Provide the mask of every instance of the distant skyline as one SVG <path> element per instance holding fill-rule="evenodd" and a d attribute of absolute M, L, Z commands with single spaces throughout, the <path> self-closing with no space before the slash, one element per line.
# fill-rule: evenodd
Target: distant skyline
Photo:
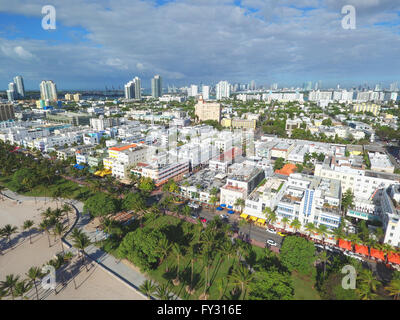
<path fill-rule="evenodd" d="M 60 90 L 103 90 L 107 87 L 122 87 L 136 76 L 142 78 L 142 88 L 150 89 L 150 78 L 159 73 L 163 79 L 163 87 L 170 85 L 180 86 L 200 83 L 214 85 L 223 79 L 233 83 L 250 83 L 253 79 L 257 85 L 270 85 L 276 82 L 281 87 L 302 87 L 304 82 L 321 80 L 324 88 L 335 88 L 338 83 L 343 87 L 352 87 L 366 83 L 373 88 L 379 82 L 386 88 L 391 83 L 400 80 L 400 2 L 388 0 L 186 0 L 112 0 L 85 1 L 81 0 L 66 1 L 58 0 L 14 0 L 12 6 L 6 0 L 0 0 L 0 88 L 4 91 L 15 75 L 23 75 L 26 90 L 38 90 L 41 80 L 53 80 Z M 57 30 L 42 30 L 42 5 L 54 5 L 57 13 Z M 356 8 L 357 26 L 356 30 L 344 30 L 341 25 L 342 15 L 341 10 L 344 5 L 352 5 Z"/>

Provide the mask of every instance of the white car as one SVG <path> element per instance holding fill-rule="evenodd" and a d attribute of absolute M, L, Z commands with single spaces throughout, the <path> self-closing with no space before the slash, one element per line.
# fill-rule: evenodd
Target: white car
<path fill-rule="evenodd" d="M 322 249 L 324 249 L 324 246 L 319 244 L 315 244 L 315 247 Z"/>
<path fill-rule="evenodd" d="M 278 233 L 274 230 L 275 229 L 269 228 L 265 230 L 270 233 L 274 234 Z"/>
<path fill-rule="evenodd" d="M 274 241 L 270 239 L 269 238 L 266 242 L 267 244 L 273 246 L 277 246 L 277 243 Z"/>
<path fill-rule="evenodd" d="M 220 217 L 222 219 L 226 219 L 226 220 L 230 218 L 226 215 L 225 214 L 221 214 Z"/>

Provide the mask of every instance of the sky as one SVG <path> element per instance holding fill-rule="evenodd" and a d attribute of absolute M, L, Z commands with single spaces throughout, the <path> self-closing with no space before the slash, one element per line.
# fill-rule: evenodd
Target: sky
<path fill-rule="evenodd" d="M 255 80 L 258 85 L 302 86 L 304 82 L 321 80 L 324 87 L 335 87 L 340 83 L 342 87 L 367 83 L 373 85 L 380 82 L 385 85 L 400 80 L 400 1 L 384 0 L 143 0 L 0 0 L 0 88 L 5 89 L 15 75 L 22 75 L 27 89 L 39 90 L 39 82 L 45 79 L 55 81 L 59 90 L 74 89 L 78 90 L 99 89 L 104 90 L 105 86 L 121 87 L 136 76 L 140 77 L 144 88 L 150 87 L 150 78 L 159 73 L 162 77 L 164 85 L 214 84 L 221 80 L 244 83 Z M 53 5 L 56 10 L 56 30 L 46 30 L 42 29 L 42 8 L 46 5 Z M 346 5 L 352 5 L 356 10 L 356 29 L 346 29 L 342 28 L 342 8 Z"/>

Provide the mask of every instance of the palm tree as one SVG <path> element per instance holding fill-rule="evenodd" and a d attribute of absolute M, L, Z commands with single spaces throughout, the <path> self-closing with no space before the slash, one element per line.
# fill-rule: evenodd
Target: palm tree
<path fill-rule="evenodd" d="M 24 231 L 27 230 L 29 231 L 29 234 L 30 244 L 32 244 L 31 237 L 31 232 L 30 232 L 34 225 L 34 222 L 31 220 L 28 220 L 24 221 L 23 225 L 23 229 Z"/>
<path fill-rule="evenodd" d="M 320 225 L 317 229 L 317 232 L 321 235 L 322 239 L 323 244 L 325 241 L 326 236 L 329 234 L 329 230 L 328 229 L 325 225 L 321 224 Z"/>
<path fill-rule="evenodd" d="M 212 195 L 209 200 L 209 201 L 213 206 L 214 207 L 214 211 L 216 211 L 216 203 L 218 202 L 218 198 L 214 195 Z"/>
<path fill-rule="evenodd" d="M 242 198 L 237 198 L 234 204 L 235 207 L 240 207 L 241 209 L 241 214 L 245 205 L 245 200 Z"/>
<path fill-rule="evenodd" d="M 313 224 L 315 223 L 307 223 L 305 227 L 306 227 L 306 231 L 308 232 L 308 238 L 310 239 L 311 237 L 311 233 L 315 231 L 316 229 L 315 225 Z"/>
<path fill-rule="evenodd" d="M 47 234 L 49 247 L 51 247 L 50 237 L 49 233 L 50 225 L 49 220 L 45 219 L 39 224 L 39 228 Z"/>
<path fill-rule="evenodd" d="M 275 212 L 271 212 L 270 214 L 269 212 L 268 219 L 269 219 L 268 224 L 272 224 L 272 225 L 276 222 L 278 218 Z"/>
<path fill-rule="evenodd" d="M 356 291 L 362 300 L 374 300 L 377 296 L 377 294 L 373 293 L 368 285 L 364 284 L 361 284 L 361 285 L 357 287 Z"/>
<path fill-rule="evenodd" d="M 139 288 L 149 299 L 151 298 L 151 294 L 155 291 L 156 287 L 156 285 L 150 280 L 145 280 L 141 286 Z"/>
<path fill-rule="evenodd" d="M 158 286 L 157 287 L 155 293 L 155 297 L 161 300 L 170 300 L 172 299 L 172 295 L 169 291 L 168 285 L 167 284 L 163 284 Z"/>
<path fill-rule="evenodd" d="M 1 282 L 0 283 L 0 289 L 5 290 L 9 296 L 10 294 L 12 298 L 14 300 L 15 293 L 15 289 L 16 285 L 18 282 L 20 277 L 19 276 L 15 276 L 12 274 L 6 276 L 6 280 Z"/>
<path fill-rule="evenodd" d="M 7 243 L 10 244 L 11 238 L 11 236 L 15 233 L 16 233 L 18 228 L 9 224 L 5 225 L 2 230 L 3 232 L 3 233 L 8 240 Z"/>
<path fill-rule="evenodd" d="M 64 249 L 62 241 L 62 237 L 67 228 L 67 227 L 62 224 L 63 223 L 57 222 L 54 227 L 53 232 L 55 236 L 55 240 L 54 238 L 55 242 L 58 235 L 60 238 L 60 243 L 62 250 L 63 254 L 64 253 Z"/>
<path fill-rule="evenodd" d="M 79 254 L 81 257 L 81 265 L 83 265 L 85 260 L 85 258 L 84 249 L 91 244 L 89 237 L 86 234 L 82 233 L 78 236 L 73 238 L 73 246 L 78 249 L 79 253 Z M 87 271 L 88 271 L 86 264 L 85 266 Z"/>
<path fill-rule="evenodd" d="M 190 248 L 189 253 L 189 258 L 191 262 L 191 270 L 190 287 L 186 289 L 188 290 L 186 291 L 193 293 L 193 277 L 194 267 L 194 263 L 197 257 L 197 254 L 196 249 L 194 245 L 193 244 Z"/>
<path fill-rule="evenodd" d="M 286 226 L 289 221 L 289 218 L 285 217 L 280 221 L 282 221 L 284 228 L 284 230 L 286 230 Z"/>
<path fill-rule="evenodd" d="M 37 267 L 31 267 L 26 275 L 30 281 L 35 287 L 37 298 L 38 301 L 39 299 L 39 298 L 37 286 L 36 280 L 40 279 L 43 275 L 41 269 Z"/>
<path fill-rule="evenodd" d="M 16 297 L 21 297 L 21 299 L 29 299 L 24 295 L 32 288 L 32 284 L 28 281 L 26 279 L 16 283 L 14 293 Z"/>
<path fill-rule="evenodd" d="M 377 288 L 380 284 L 380 283 L 374 276 L 372 271 L 368 269 L 363 269 L 359 272 L 358 276 L 358 280 L 362 286 L 363 285 L 364 285 L 368 287 L 372 292 L 376 292 Z"/>
<path fill-rule="evenodd" d="M 400 297 L 400 279 L 393 279 L 389 284 L 389 285 L 385 287 L 385 290 L 389 291 L 389 295 L 392 296 L 393 296 L 394 300 L 398 300 Z"/>
<path fill-rule="evenodd" d="M 323 280 L 324 282 L 326 270 L 326 265 L 327 263 L 330 264 L 330 261 L 326 251 L 322 251 L 318 256 L 317 259 L 324 265 Z"/>
<path fill-rule="evenodd" d="M 177 259 L 177 272 L 176 279 L 174 279 L 174 285 L 179 285 L 179 276 L 180 258 L 182 257 L 183 253 L 181 248 L 179 244 L 178 243 L 174 243 L 173 247 L 173 251 Z"/>
<path fill-rule="evenodd" d="M 297 218 L 295 219 L 290 223 L 290 227 L 294 228 L 296 234 L 297 232 L 301 227 L 301 223 Z"/>
<path fill-rule="evenodd" d="M 70 224 L 69 213 L 72 213 L 74 210 L 71 206 L 65 203 L 62 207 L 62 212 L 66 214 L 68 222 L 68 227 Z"/>
<path fill-rule="evenodd" d="M 167 257 L 172 246 L 170 243 L 167 238 L 162 238 L 159 244 L 158 249 L 158 253 L 161 255 L 159 265 L 161 265 L 165 259 Z M 168 270 L 168 264 L 166 264 L 166 273 Z"/>
<path fill-rule="evenodd" d="M 239 286 L 240 286 L 241 290 L 241 296 L 244 301 L 244 297 L 245 299 L 247 289 L 254 276 L 247 267 L 241 264 L 240 263 L 239 267 L 235 268 L 233 272 L 230 277 L 232 280 L 234 285 Z"/>

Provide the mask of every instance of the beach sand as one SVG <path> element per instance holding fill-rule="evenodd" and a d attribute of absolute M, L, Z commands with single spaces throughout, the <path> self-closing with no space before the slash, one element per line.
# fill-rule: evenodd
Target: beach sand
<path fill-rule="evenodd" d="M 8 200 L 0 201 L 0 228 L 7 224 L 11 224 L 20 228 L 16 234 L 12 237 L 13 248 L 8 248 L 3 246 L 3 255 L 0 255 L 0 281 L 3 281 L 8 274 L 20 275 L 20 279 L 26 278 L 25 274 L 31 266 L 41 267 L 51 259 L 58 253 L 62 251 L 61 244 L 59 238 L 55 241 L 54 236 L 50 235 L 51 245 L 49 249 L 48 238 L 46 234 L 37 232 L 32 236 L 32 244 L 30 244 L 28 236 L 22 232 L 22 226 L 24 221 L 28 219 L 32 220 L 36 223 L 40 222 L 41 218 L 40 213 L 48 207 L 56 208 L 56 204 L 42 201 L 25 201 L 21 204 L 18 204 L 14 201 Z M 126 285 L 115 278 L 99 267 L 94 265 L 88 272 L 83 268 L 74 280 L 79 289 L 75 289 L 74 281 L 69 282 L 67 286 L 56 295 L 53 292 L 45 295 L 45 299 L 59 299 L 92 300 L 105 299 L 109 300 L 124 299 L 145 299 L 141 295 Z M 28 296 L 32 299 L 36 299 L 33 289 Z"/>

